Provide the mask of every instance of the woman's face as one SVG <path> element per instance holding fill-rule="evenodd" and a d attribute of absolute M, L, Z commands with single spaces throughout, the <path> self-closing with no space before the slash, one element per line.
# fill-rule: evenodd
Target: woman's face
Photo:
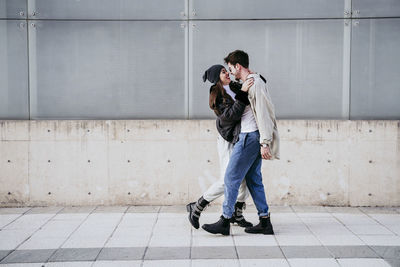
<path fill-rule="evenodd" d="M 224 68 L 222 68 L 220 74 L 220 79 L 223 84 L 223 85 L 227 85 L 231 82 L 228 71 Z"/>

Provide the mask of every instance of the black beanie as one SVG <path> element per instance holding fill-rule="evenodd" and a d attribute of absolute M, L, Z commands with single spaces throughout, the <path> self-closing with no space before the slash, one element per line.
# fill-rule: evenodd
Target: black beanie
<path fill-rule="evenodd" d="M 214 65 L 205 71 L 205 72 L 203 76 L 203 81 L 209 80 L 211 83 L 216 84 L 219 80 L 220 73 L 222 68 L 224 68 L 224 66 L 222 65 Z"/>

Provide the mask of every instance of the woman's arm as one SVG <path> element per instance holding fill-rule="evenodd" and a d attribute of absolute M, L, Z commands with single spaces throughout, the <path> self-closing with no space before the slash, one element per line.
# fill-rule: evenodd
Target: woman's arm
<path fill-rule="evenodd" d="M 229 122 L 240 121 L 242 115 L 245 109 L 246 105 L 245 103 L 239 100 L 236 100 L 232 105 L 220 102 L 217 106 L 218 112 L 219 110 L 219 114 L 218 116 L 221 120 Z"/>
<path fill-rule="evenodd" d="M 248 97 L 248 90 L 254 83 L 254 79 L 250 79 L 242 85 L 240 83 L 232 82 L 229 85 L 232 91 L 236 93 L 235 97 L 236 101 L 232 104 L 228 104 L 223 101 L 222 96 L 218 102 L 217 107 L 220 119 L 228 122 L 231 121 L 240 121 L 242 115 L 246 106 L 250 104 Z"/>

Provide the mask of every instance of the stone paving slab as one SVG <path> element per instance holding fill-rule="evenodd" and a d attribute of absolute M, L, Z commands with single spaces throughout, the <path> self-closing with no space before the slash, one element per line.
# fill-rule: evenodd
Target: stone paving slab
<path fill-rule="evenodd" d="M 11 250 L 0 250 L 0 262 L 9 254 L 11 253 Z"/>
<path fill-rule="evenodd" d="M 263 259 L 280 258 L 284 258 L 284 256 L 280 248 L 276 246 L 263 246 L 265 247 L 259 246 L 238 246 L 237 249 L 238 255 L 240 259 Z"/>
<path fill-rule="evenodd" d="M 301 247 L 297 246 L 287 247 L 267 246 L 263 247 L 257 246 L 241 246 L 235 247 L 231 246 L 229 247 L 160 247 L 154 248 L 150 247 L 114 248 L 103 248 L 100 252 L 100 248 L 86 248 L 49 250 L 44 249 L 28 250 L 16 250 L 11 253 L 8 251 L 2 251 L 2 255 L 10 254 L 1 261 L 0 264 L 21 263 L 60 262 L 89 261 L 120 261 L 155 260 L 167 260 L 171 261 L 175 260 L 218 259 L 265 259 L 311 259 L 350 259 L 354 258 L 363 259 L 378 259 L 382 258 L 389 262 L 395 263 L 399 262 L 400 258 L 398 253 L 400 247 L 379 247 L 379 250 L 384 251 L 383 256 L 378 255 L 367 246 L 341 247 L 332 246 L 330 247 Z"/>
<path fill-rule="evenodd" d="M 51 262 L 72 261 L 94 261 L 99 253 L 101 249 L 102 248 L 63 248 L 59 249 L 53 254 L 49 260 Z"/>
<path fill-rule="evenodd" d="M 149 260 L 143 262 L 143 266 L 141 267 L 191 267 L 191 260 Z"/>
<path fill-rule="evenodd" d="M 390 265 L 382 259 L 373 259 L 354 258 L 350 259 L 339 259 L 337 260 L 340 265 L 340 266 L 345 267 L 390 267 Z"/>
<path fill-rule="evenodd" d="M 368 214 L 388 214 L 399 213 L 399 208 L 397 207 L 360 207 L 360 210 Z"/>
<path fill-rule="evenodd" d="M 152 260 L 169 259 L 173 260 L 182 259 L 189 259 L 190 257 L 190 247 L 149 247 L 145 253 L 144 259 L 147 260 Z"/>
<path fill-rule="evenodd" d="M 137 260 L 135 261 L 97 261 L 93 263 L 90 264 L 94 264 L 89 266 L 94 267 L 143 267 L 142 265 L 142 261 Z M 48 267 L 48 265 L 45 266 Z"/>
<path fill-rule="evenodd" d="M 126 212 L 129 207 L 127 206 L 98 206 L 94 211 L 93 209 L 93 213 L 122 213 Z"/>
<path fill-rule="evenodd" d="M 293 210 L 297 213 L 326 213 L 327 211 L 325 207 L 323 206 L 291 206 Z"/>
<path fill-rule="evenodd" d="M 205 247 L 192 247 L 191 250 L 191 258 L 194 259 L 233 259 L 237 258 L 235 247 L 231 246 L 209 247 L 203 246 Z"/>
<path fill-rule="evenodd" d="M 303 246 L 305 247 L 299 246 L 281 246 L 281 248 L 286 258 L 328 258 L 333 257 L 331 253 L 328 251 L 326 247 L 318 246 Z"/>
<path fill-rule="evenodd" d="M 97 208 L 94 206 L 80 206 L 78 207 L 66 207 L 58 213 L 60 214 L 77 213 L 90 213 Z"/>
<path fill-rule="evenodd" d="M 363 212 L 357 207 L 325 207 L 326 211 L 332 213 L 340 213 L 357 214 L 363 214 Z"/>
<path fill-rule="evenodd" d="M 158 213 L 161 208 L 161 206 L 130 206 L 126 212 L 129 213 Z"/>
<path fill-rule="evenodd" d="M 12 263 L 37 263 L 46 262 L 55 251 L 55 250 L 50 249 L 50 250 L 39 249 L 41 250 L 16 250 L 14 251 L 1 261 L 1 264 Z"/>
<path fill-rule="evenodd" d="M 53 207 L 35 207 L 26 212 L 25 214 L 54 214 L 59 212 L 65 208 L 63 207 L 51 206 Z"/>
<path fill-rule="evenodd" d="M 379 258 L 379 256 L 377 253 L 367 246 L 330 246 L 326 248 L 333 254 L 335 258 Z"/>
<path fill-rule="evenodd" d="M 372 249 L 381 257 L 387 259 L 400 259 L 400 246 L 372 246 Z"/>
<path fill-rule="evenodd" d="M 32 208 L 28 207 L 23 207 L 25 208 L 0 208 L 0 214 L 22 214 L 30 210 Z"/>
<path fill-rule="evenodd" d="M 271 219 L 276 231 L 274 236 L 252 235 L 245 233 L 244 229 L 235 225 L 231 229 L 231 236 L 212 235 L 201 229 L 194 229 L 189 224 L 185 205 L 178 206 L 112 206 L 0 208 L 0 221 L 4 227 L 0 229 L 0 267 L 7 266 L 70 266 L 207 266 L 289 266 L 293 267 L 308 263 L 312 266 L 367 266 L 400 266 L 400 219 L 399 208 L 318 207 L 310 206 L 271 206 Z M 200 223 L 214 222 L 220 216 L 221 206 L 216 203 L 202 214 Z M 254 223 L 258 221 L 255 206 L 249 204 L 244 213 L 246 218 Z M 59 237 L 63 238 L 49 246 L 41 246 Z"/>
<path fill-rule="evenodd" d="M 275 267 L 290 267 L 290 266 L 286 259 L 239 259 L 240 265 L 240 267 L 270 267 L 268 266 Z M 309 265 L 312 266 L 320 266 L 318 265 Z"/>
<path fill-rule="evenodd" d="M 390 266 L 395 267 L 400 267 L 400 259 L 385 259 L 385 260 Z"/>
<path fill-rule="evenodd" d="M 186 205 L 178 205 L 174 206 L 162 206 L 160 210 L 160 213 L 185 213 L 187 212 L 186 207 Z"/>
<path fill-rule="evenodd" d="M 123 260 L 121 261 L 128 260 L 140 260 L 143 258 L 145 251 L 145 247 L 134 247 L 130 248 L 103 248 L 100 253 L 97 259 L 98 260 Z"/>
<path fill-rule="evenodd" d="M 199 259 L 197 260 L 192 260 L 191 263 L 191 267 L 240 267 L 239 262 L 238 260 L 230 259 L 212 259 L 214 260 L 208 259 Z M 264 266 L 266 266 L 265 263 Z M 249 265 L 252 266 L 254 265 Z"/>

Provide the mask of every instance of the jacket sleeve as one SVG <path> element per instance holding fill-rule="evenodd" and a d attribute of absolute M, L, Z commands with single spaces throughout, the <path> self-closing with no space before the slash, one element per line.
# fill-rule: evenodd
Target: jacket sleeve
<path fill-rule="evenodd" d="M 235 101 L 233 105 L 227 105 L 221 102 L 218 106 L 218 108 L 220 112 L 219 118 L 224 121 L 240 121 L 243 113 L 245 109 L 246 105 L 244 102 L 238 100 L 236 101 Z"/>
<path fill-rule="evenodd" d="M 274 108 L 271 99 L 267 90 L 264 81 L 258 80 L 253 87 L 249 90 L 249 94 L 251 98 L 255 98 L 255 115 L 259 130 L 260 136 L 260 144 L 266 144 L 270 145 L 273 139 L 273 132 L 275 125 L 274 112 Z"/>
<path fill-rule="evenodd" d="M 229 85 L 230 89 L 236 94 L 237 94 L 237 92 L 241 90 L 242 84 L 241 84 L 237 82 L 231 81 Z"/>

